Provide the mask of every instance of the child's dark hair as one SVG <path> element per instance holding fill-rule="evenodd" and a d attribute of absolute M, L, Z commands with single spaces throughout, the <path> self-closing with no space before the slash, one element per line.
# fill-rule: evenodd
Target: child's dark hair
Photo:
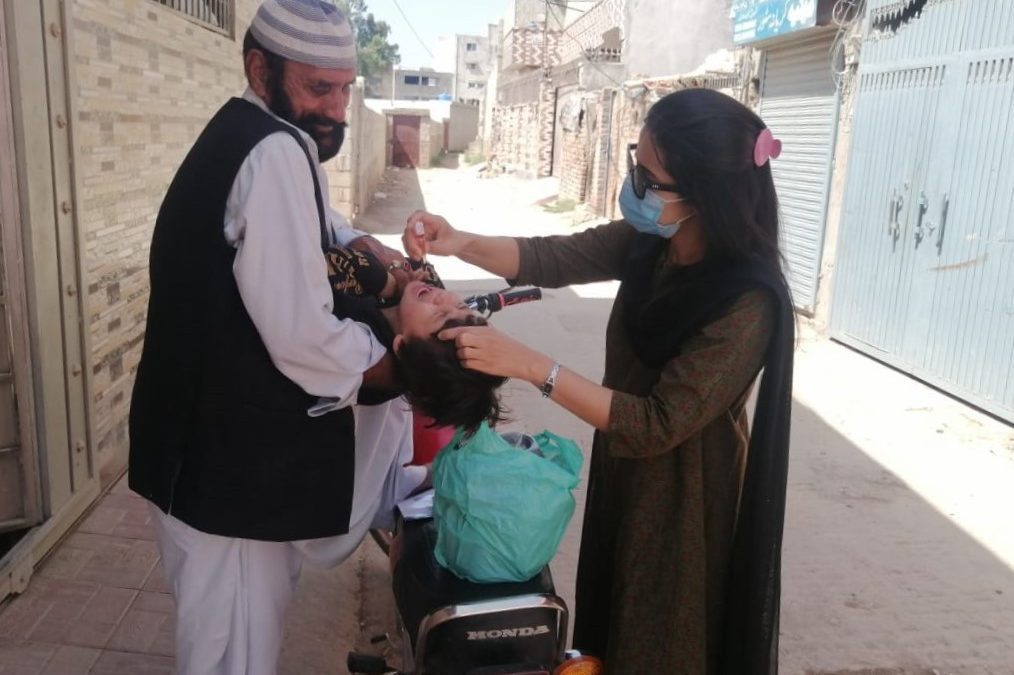
<path fill-rule="evenodd" d="M 496 390 L 505 383 L 507 378 L 489 375 L 461 366 L 454 340 L 442 340 L 437 337 L 439 331 L 428 338 L 406 339 L 398 352 L 395 362 L 398 377 L 404 386 L 407 398 L 414 407 L 434 420 L 436 426 L 451 426 L 460 427 L 470 434 L 475 432 L 484 420 L 492 425 L 503 419 L 504 410 Z M 475 315 L 464 318 L 449 319 L 440 330 L 464 326 L 478 326 L 487 325 L 484 318 Z"/>

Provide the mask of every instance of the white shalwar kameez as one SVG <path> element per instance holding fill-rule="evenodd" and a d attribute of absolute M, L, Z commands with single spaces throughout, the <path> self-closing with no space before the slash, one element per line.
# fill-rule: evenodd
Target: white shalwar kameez
<path fill-rule="evenodd" d="M 418 487 L 426 477 L 424 467 L 406 467 L 412 456 L 411 408 L 400 398 L 381 405 L 356 407 L 355 486 L 347 535 L 293 542 L 269 542 L 218 536 L 200 532 L 152 505 L 151 510 L 163 563 L 177 605 L 177 671 L 182 675 L 272 675 L 276 670 L 286 610 L 292 599 L 303 561 L 323 566 L 335 566 L 354 552 L 373 523 L 388 525 L 394 505 Z M 276 133 L 260 142 L 242 164 L 229 195 L 225 215 L 225 237 L 236 249 L 234 274 L 243 302 L 277 368 L 308 393 L 330 400 L 333 408 L 353 405 L 365 370 L 379 361 L 386 351 L 363 323 L 335 318 L 319 239 L 318 218 L 311 184 L 305 180 L 307 161 L 303 152 L 287 134 Z M 329 209 L 329 225 L 339 245 L 361 236 L 342 215 Z M 313 157 L 324 196 L 328 194 L 326 175 L 317 162 L 316 143 L 299 129 Z M 265 104 L 249 89 L 243 97 L 267 111 Z"/>

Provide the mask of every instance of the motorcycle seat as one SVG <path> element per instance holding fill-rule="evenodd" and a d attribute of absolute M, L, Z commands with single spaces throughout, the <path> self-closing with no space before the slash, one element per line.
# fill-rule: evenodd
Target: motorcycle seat
<path fill-rule="evenodd" d="M 556 594 L 549 566 L 544 567 L 540 573 L 528 581 L 499 583 L 474 583 L 461 578 L 439 564 L 434 555 L 437 533 L 432 519 L 404 521 L 400 532 L 393 542 L 391 556 L 394 595 L 398 609 L 407 630 L 414 641 L 418 627 L 423 618 L 438 609 L 453 605 L 533 594 Z"/>

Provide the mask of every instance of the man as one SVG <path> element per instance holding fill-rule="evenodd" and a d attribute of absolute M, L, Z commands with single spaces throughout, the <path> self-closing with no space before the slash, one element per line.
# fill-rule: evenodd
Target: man
<path fill-rule="evenodd" d="M 320 0 L 266 0 L 259 8 L 244 40 L 244 64 L 249 87 L 241 99 L 231 99 L 211 120 L 180 167 L 165 197 L 155 226 L 150 257 L 151 290 L 145 343 L 133 394 L 130 421 L 130 487 L 153 503 L 152 518 L 177 607 L 177 666 L 179 673 L 268 674 L 275 672 L 285 616 L 304 559 L 335 565 L 355 549 L 383 502 L 385 509 L 418 485 L 423 476 L 400 472 L 411 453 L 411 416 L 401 400 L 352 410 L 362 387 L 382 388 L 390 382 L 391 356 L 363 323 L 335 318 L 322 248 L 335 244 L 367 247 L 397 270 L 403 257 L 355 231 L 323 202 L 328 188 L 320 163 L 336 156 L 342 143 L 349 93 L 355 79 L 355 48 L 349 21 L 334 6 Z"/>

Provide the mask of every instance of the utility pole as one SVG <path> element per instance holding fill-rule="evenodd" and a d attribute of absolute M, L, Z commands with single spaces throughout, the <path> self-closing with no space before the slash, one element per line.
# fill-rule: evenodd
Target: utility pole
<path fill-rule="evenodd" d="M 395 100 L 396 86 L 396 68 L 398 64 L 398 59 L 392 59 L 391 68 L 392 68 L 391 99 L 392 106 Z"/>

